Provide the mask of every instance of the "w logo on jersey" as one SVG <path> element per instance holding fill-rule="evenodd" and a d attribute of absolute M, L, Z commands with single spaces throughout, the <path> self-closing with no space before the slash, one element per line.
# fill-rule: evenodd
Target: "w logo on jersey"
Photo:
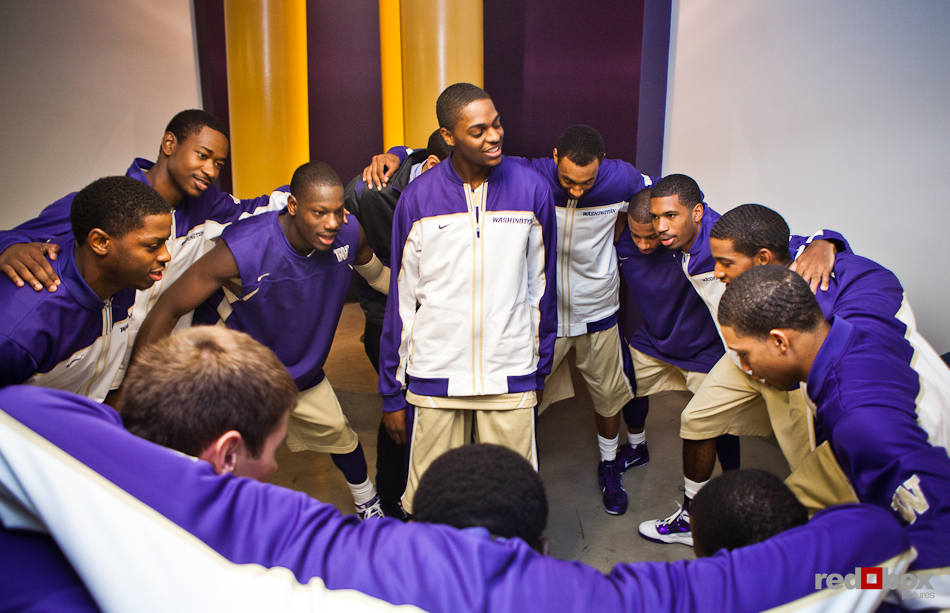
<path fill-rule="evenodd" d="M 918 516 L 929 510 L 930 506 L 920 486 L 920 480 L 918 475 L 914 474 L 898 487 L 892 498 L 891 504 L 891 508 L 898 512 L 904 520 L 911 524 L 915 522 Z"/>
<path fill-rule="evenodd" d="M 342 262 L 347 259 L 348 254 L 349 246 L 348 244 L 334 249 L 333 251 L 337 258 L 338 262 Z"/>

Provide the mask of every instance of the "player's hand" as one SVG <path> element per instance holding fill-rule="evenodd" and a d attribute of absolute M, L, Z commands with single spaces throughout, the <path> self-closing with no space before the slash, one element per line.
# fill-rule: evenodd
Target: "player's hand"
<path fill-rule="evenodd" d="M 405 408 L 400 410 L 389 412 L 383 412 L 382 419 L 383 425 L 391 439 L 398 444 L 405 444 L 406 440 Z"/>
<path fill-rule="evenodd" d="M 35 291 L 41 291 L 44 287 L 51 292 L 55 292 L 61 281 L 49 262 L 57 258 L 60 248 L 58 244 L 33 242 L 35 243 L 20 243 L 12 245 L 0 253 L 0 272 L 8 276 L 11 281 L 19 288 L 29 284 Z"/>
<path fill-rule="evenodd" d="M 791 265 L 790 269 L 798 273 L 810 286 L 811 290 L 814 294 L 819 287 L 823 291 L 828 290 L 831 273 L 834 267 L 836 248 L 831 241 L 821 239 L 812 241 Z"/>
<path fill-rule="evenodd" d="M 397 170 L 400 165 L 400 158 L 394 154 L 388 153 L 384 153 L 373 156 L 371 164 L 364 168 L 362 175 L 362 179 L 369 189 L 373 189 L 373 185 L 379 190 L 386 186 L 393 173 Z"/>

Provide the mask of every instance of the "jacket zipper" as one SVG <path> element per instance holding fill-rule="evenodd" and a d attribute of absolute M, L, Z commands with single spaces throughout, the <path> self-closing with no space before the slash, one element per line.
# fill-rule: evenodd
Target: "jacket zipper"
<path fill-rule="evenodd" d="M 100 356 L 96 363 L 94 371 L 87 384 L 83 395 L 89 395 L 93 386 L 101 372 L 104 370 L 107 363 L 110 346 L 110 339 L 112 327 L 112 297 L 105 299 L 102 309 L 102 320 L 103 324 L 101 336 L 102 342 L 102 347 Z"/>

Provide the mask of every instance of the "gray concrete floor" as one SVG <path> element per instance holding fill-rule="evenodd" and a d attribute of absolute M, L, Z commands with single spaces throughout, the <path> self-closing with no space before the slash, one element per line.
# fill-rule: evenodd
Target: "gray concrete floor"
<path fill-rule="evenodd" d="M 687 393 L 669 392 L 653 396 L 646 426 L 651 462 L 644 466 L 629 469 L 623 480 L 630 499 L 629 510 L 622 516 L 607 515 L 602 508 L 595 470 L 599 459 L 591 402 L 581 379 L 574 371 L 576 397 L 553 404 L 539 419 L 538 432 L 541 474 L 547 490 L 550 510 L 546 534 L 551 543 L 551 555 L 563 559 L 578 560 L 607 572 L 618 562 L 667 561 L 693 558 L 692 548 L 681 545 L 659 545 L 638 537 L 636 527 L 643 520 L 667 517 L 682 500 L 683 494 L 679 413 L 690 397 Z M 375 444 L 381 404 L 376 391 L 376 376 L 360 342 L 364 318 L 357 304 L 346 304 L 325 370 L 352 425 L 359 435 L 373 477 L 376 452 Z M 352 501 L 344 480 L 327 455 L 309 452 L 291 453 L 284 447 L 278 453 L 279 469 L 271 482 L 305 492 L 346 512 L 353 513 Z M 742 466 L 767 469 L 783 477 L 789 472 L 775 441 L 750 438 L 742 438 Z"/>

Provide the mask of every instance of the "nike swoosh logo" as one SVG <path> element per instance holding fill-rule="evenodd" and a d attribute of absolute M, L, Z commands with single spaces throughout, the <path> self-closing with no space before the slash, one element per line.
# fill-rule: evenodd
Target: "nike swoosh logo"
<path fill-rule="evenodd" d="M 449 225 L 451 224 L 445 224 L 443 225 L 438 225 L 438 229 L 443 229 Z"/>
<path fill-rule="evenodd" d="M 270 275 L 270 273 L 264 273 L 257 278 L 258 283 L 259 282 L 265 277 Z"/>
<path fill-rule="evenodd" d="M 627 257 L 619 257 L 620 262 L 621 261 L 624 261 L 630 259 L 629 256 Z"/>

